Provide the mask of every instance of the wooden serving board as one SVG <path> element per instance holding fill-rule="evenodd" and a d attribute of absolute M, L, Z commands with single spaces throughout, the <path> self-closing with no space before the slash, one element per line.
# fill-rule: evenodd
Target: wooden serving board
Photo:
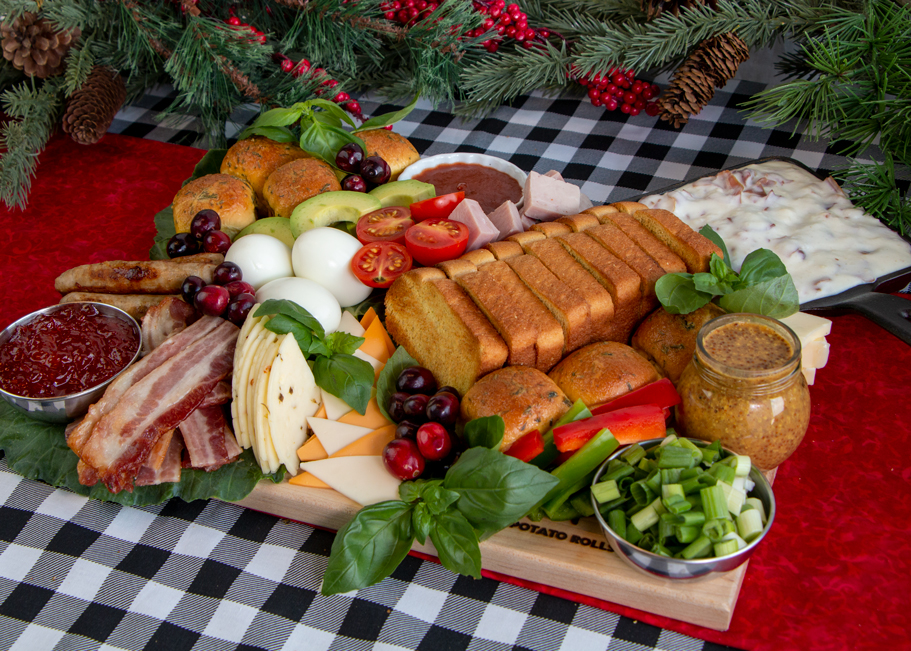
<path fill-rule="evenodd" d="M 500 532 L 481 544 L 482 565 L 485 569 L 722 631 L 729 627 L 747 564 L 727 573 L 691 582 L 671 582 L 650 577 L 632 568 L 612 552 L 595 519 L 586 517 L 577 525 L 567 522 L 555 523 L 547 520 L 537 523 L 524 520 Z M 295 486 L 284 482 L 279 485 L 262 480 L 246 498 L 236 504 L 289 519 L 336 530 L 344 526 L 360 508 L 357 504 L 333 490 Z M 413 550 L 435 555 L 433 546 L 414 544 Z"/>

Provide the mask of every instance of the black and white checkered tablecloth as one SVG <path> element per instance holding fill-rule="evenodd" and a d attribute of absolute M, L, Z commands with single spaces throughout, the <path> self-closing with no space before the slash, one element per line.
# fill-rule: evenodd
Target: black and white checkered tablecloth
<path fill-rule="evenodd" d="M 489 579 L 475 580 L 454 575 L 437 564 L 409 557 L 387 581 L 357 593 L 323 598 L 318 591 L 333 537 L 330 533 L 217 501 L 188 503 L 177 500 L 152 508 L 130 508 L 94 501 L 17 476 L 0 461 L 0 649 L 280 649 L 569 650 L 719 649 L 724 648 L 587 606 Z M 465 123 L 424 103 L 396 127 L 425 155 L 455 151 L 487 152 L 508 159 L 525 170 L 558 170 L 597 203 L 620 200 L 760 156 L 790 156 L 814 168 L 831 170 L 845 161 L 825 146 L 780 130 L 764 130 L 743 119 L 736 106 L 763 86 L 735 80 L 680 132 L 644 116 L 632 118 L 598 109 L 583 100 L 528 96 L 482 120 Z M 155 118 L 168 102 L 166 89 L 157 89 L 119 113 L 111 132 L 189 145 L 197 142 L 191 116 L 160 125 Z M 238 110 L 233 135 L 256 115 L 253 109 Z M 391 109 L 366 99 L 362 104 L 367 115 Z"/>

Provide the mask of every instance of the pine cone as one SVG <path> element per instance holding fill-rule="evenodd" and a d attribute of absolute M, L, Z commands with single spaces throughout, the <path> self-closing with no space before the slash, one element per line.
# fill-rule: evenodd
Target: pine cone
<path fill-rule="evenodd" d="M 735 75 L 740 64 L 749 59 L 749 50 L 743 40 L 731 32 L 708 39 L 702 42 L 674 73 L 671 83 L 658 101 L 661 108 L 660 119 L 671 122 L 676 129 L 686 124 L 690 115 L 699 113 L 712 98 L 715 92 L 714 87 L 721 88 Z"/>
<path fill-rule="evenodd" d="M 35 14 L 27 12 L 10 24 L 4 23 L 0 28 L 3 57 L 12 62 L 15 68 L 22 70 L 29 76 L 36 76 L 43 79 L 63 72 L 65 55 L 73 43 L 81 35 L 79 30 L 55 32 L 49 23 Z"/>
<path fill-rule="evenodd" d="M 121 107 L 126 97 L 126 88 L 122 77 L 110 67 L 95 66 L 85 82 L 68 100 L 62 123 L 63 130 L 78 144 L 95 144 L 103 137 L 117 112 Z"/>

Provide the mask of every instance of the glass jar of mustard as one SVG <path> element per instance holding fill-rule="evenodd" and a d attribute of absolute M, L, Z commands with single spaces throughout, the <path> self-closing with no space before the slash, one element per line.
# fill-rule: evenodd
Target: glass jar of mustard
<path fill-rule="evenodd" d="M 676 409 L 677 427 L 688 436 L 708 441 L 720 440 L 723 446 L 739 454 L 749 455 L 755 465 L 764 470 L 774 469 L 794 452 L 805 435 L 810 415 L 809 391 L 801 369 L 801 348 L 799 339 L 789 327 L 774 319 L 756 314 L 727 314 L 711 320 L 700 329 L 693 358 L 680 377 L 677 386 L 682 402 Z"/>

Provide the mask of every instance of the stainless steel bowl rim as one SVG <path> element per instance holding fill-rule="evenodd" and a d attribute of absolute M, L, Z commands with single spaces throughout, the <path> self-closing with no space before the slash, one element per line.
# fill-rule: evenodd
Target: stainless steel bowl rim
<path fill-rule="evenodd" d="M 57 396 L 34 397 L 15 394 L 5 390 L 0 385 L 0 394 L 21 401 L 32 401 L 37 402 L 60 401 L 80 398 L 113 381 L 136 361 L 141 353 L 142 347 L 142 335 L 141 326 L 131 315 L 119 308 L 102 303 L 88 301 L 74 302 L 58 304 L 39 309 L 22 317 L 9 325 L 0 332 L 0 343 L 5 343 L 12 335 L 19 326 L 27 324 L 39 316 L 55 312 L 68 305 L 91 305 L 101 308 L 100 311 L 111 313 L 125 320 L 132 325 L 137 335 L 138 347 L 134 355 L 128 363 L 114 375 L 103 382 L 79 392 Z"/>
<path fill-rule="evenodd" d="M 752 466 L 750 474 L 752 479 L 753 473 L 765 484 L 771 497 L 766 522 L 760 535 L 745 547 L 732 554 L 719 557 L 714 557 L 695 559 L 684 559 L 670 558 L 651 552 L 622 539 L 607 523 L 601 514 L 596 501 L 592 495 L 592 502 L 595 510 L 594 514 L 603 528 L 617 538 L 622 540 L 650 559 L 665 561 L 671 560 L 685 564 L 691 567 L 708 566 L 723 560 L 732 558 L 736 555 L 745 555 L 744 563 L 752 551 L 765 537 L 772 525 L 776 512 L 776 503 L 771 485 L 758 468 Z M 604 461 L 595 474 L 592 485 L 596 484 L 610 462 L 620 456 L 629 446 L 623 446 L 612 454 L 608 459 Z M 639 442 L 640 446 L 647 450 L 665 440 L 663 437 Z M 677 438 L 684 438 L 701 447 L 706 447 L 710 444 L 703 440 L 684 437 Z M 639 569 L 655 576 L 655 574 L 640 566 Z M 726 448 L 721 448 L 729 455 L 734 453 Z"/>

